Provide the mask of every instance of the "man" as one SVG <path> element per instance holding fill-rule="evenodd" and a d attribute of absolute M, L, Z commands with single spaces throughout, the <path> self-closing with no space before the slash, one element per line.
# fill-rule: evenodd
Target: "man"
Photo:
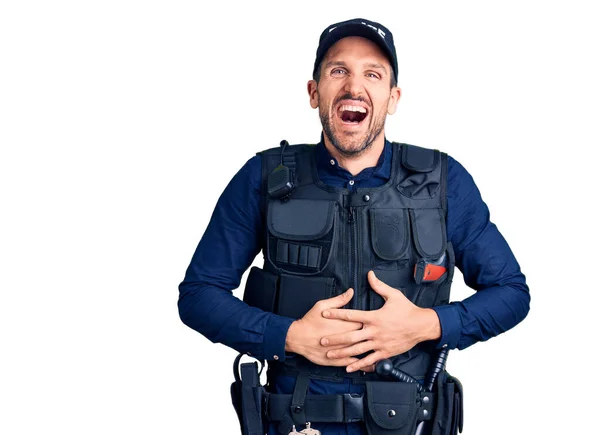
<path fill-rule="evenodd" d="M 528 314 L 530 298 L 524 275 L 505 240 L 489 219 L 489 212 L 468 172 L 456 161 L 441 152 L 387 141 L 384 131 L 386 116 L 394 113 L 402 92 L 396 85 L 398 70 L 392 33 L 383 25 L 360 18 L 330 25 L 320 36 L 313 76 L 308 85 L 310 106 L 318 110 L 324 131 L 317 146 L 287 146 L 262 152 L 248 161 L 234 177 L 221 196 L 180 287 L 179 311 L 183 322 L 212 340 L 269 363 L 267 400 L 259 400 L 261 418 L 268 420 L 268 434 L 306 433 L 339 434 L 372 434 L 455 433 L 462 424 L 460 382 L 443 372 L 435 382 L 429 377 L 441 350 L 462 349 L 512 328 Z M 466 283 L 478 292 L 461 302 L 448 303 L 454 264 L 462 271 Z M 262 269 L 252 268 L 242 302 L 231 294 L 261 249 L 266 260 Z M 377 362 L 387 359 L 412 378 L 386 377 L 374 372 Z M 242 426 L 255 425 L 258 418 L 243 415 Z M 421 391 L 431 379 L 433 392 Z"/>

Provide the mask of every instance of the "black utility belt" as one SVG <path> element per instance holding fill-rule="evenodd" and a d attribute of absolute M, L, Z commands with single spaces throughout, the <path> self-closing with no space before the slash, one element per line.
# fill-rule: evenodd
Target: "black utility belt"
<path fill-rule="evenodd" d="M 403 427 L 414 428 L 418 422 L 430 420 L 433 414 L 436 393 L 417 392 L 416 385 L 407 383 L 389 382 L 366 382 L 366 394 L 310 395 L 305 397 L 303 405 L 293 405 L 292 401 L 293 395 L 265 393 L 264 398 L 264 409 L 267 420 L 271 422 L 285 422 L 291 417 L 292 421 L 302 428 L 305 422 L 310 422 L 314 428 L 318 428 L 318 423 L 349 423 L 364 422 L 370 428 L 369 433 L 392 433 L 404 434 Z M 302 419 L 294 418 L 302 413 Z M 395 432 L 386 432 L 390 430 Z"/>
<path fill-rule="evenodd" d="M 264 435 L 269 424 L 275 423 L 280 435 L 290 434 L 293 426 L 300 428 L 308 426 L 319 430 L 319 423 L 352 423 L 363 422 L 369 435 L 413 435 L 417 434 L 454 435 L 462 431 L 463 412 L 462 407 L 462 387 L 459 381 L 444 371 L 438 377 L 432 391 L 423 391 L 416 383 L 388 381 L 366 381 L 364 394 L 315 395 L 306 393 L 310 377 L 305 373 L 297 377 L 294 394 L 278 394 L 267 392 L 264 386 L 260 384 L 260 374 L 256 363 L 241 364 L 241 376 L 237 376 L 231 388 L 233 403 L 239 418 L 243 435 Z"/>

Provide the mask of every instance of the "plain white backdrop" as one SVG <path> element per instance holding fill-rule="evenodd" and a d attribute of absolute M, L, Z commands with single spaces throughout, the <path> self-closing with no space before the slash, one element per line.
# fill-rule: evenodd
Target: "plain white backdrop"
<path fill-rule="evenodd" d="M 522 324 L 499 337 L 450 354 L 448 370 L 463 381 L 465 392 L 465 435 L 592 432 L 598 382 L 593 349 L 598 331 L 597 228 L 599 119 L 598 14 L 591 1 L 413 2 L 225 2 L 123 0 L 119 1 L 4 1 L 0 6 L 0 232 L 0 434 L 235 434 L 239 428 L 229 397 L 234 351 L 209 341 L 180 322 L 177 310 L 178 287 L 218 198 L 230 178 L 256 151 L 277 145 L 284 138 L 293 143 L 315 143 L 321 128 L 306 92 L 320 32 L 331 23 L 361 16 L 390 27 L 396 42 L 403 95 L 396 114 L 387 120 L 387 138 L 445 150 L 470 170 L 497 225 L 517 256 L 532 292 L 531 312 Z M 472 294 L 456 275 L 453 300 Z"/>

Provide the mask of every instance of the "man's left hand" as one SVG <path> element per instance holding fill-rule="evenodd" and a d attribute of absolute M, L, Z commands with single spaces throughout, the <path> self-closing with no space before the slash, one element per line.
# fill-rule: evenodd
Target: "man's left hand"
<path fill-rule="evenodd" d="M 323 346 L 335 346 L 344 345 L 348 347 L 327 351 L 327 357 L 333 359 L 345 358 L 358 355 L 372 351 L 369 355 L 347 366 L 347 373 L 362 369 L 372 371 L 375 363 L 383 359 L 406 352 L 420 342 L 441 338 L 441 329 L 438 316 L 432 309 L 424 309 L 415 305 L 399 290 L 391 287 L 378 279 L 372 270 L 368 274 L 368 280 L 372 289 L 384 298 L 385 303 L 382 308 L 372 311 L 367 311 L 344 309 L 327 309 L 322 312 L 323 317 L 363 323 L 363 329 L 324 337 L 320 340 Z"/>

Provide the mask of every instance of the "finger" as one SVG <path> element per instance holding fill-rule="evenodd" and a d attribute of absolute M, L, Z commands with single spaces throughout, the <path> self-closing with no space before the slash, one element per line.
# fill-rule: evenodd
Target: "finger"
<path fill-rule="evenodd" d="M 371 373 L 376 371 L 375 370 L 376 364 L 373 364 L 362 368 L 362 371 Z"/>
<path fill-rule="evenodd" d="M 328 336 L 321 339 L 321 345 L 325 346 L 350 345 L 358 343 L 371 338 L 371 331 L 368 329 L 359 329 L 359 330 L 340 333 Z"/>
<path fill-rule="evenodd" d="M 360 355 L 375 349 L 375 343 L 371 340 L 367 340 L 350 346 L 334 350 L 328 351 L 326 355 L 328 358 L 335 359 Z"/>
<path fill-rule="evenodd" d="M 346 371 L 349 373 L 368 367 L 374 364 L 385 357 L 383 353 L 379 351 L 377 351 L 370 354 L 356 362 L 352 363 L 346 367 Z"/>
<path fill-rule="evenodd" d="M 399 294 L 397 293 L 403 294 L 400 291 L 388 285 L 376 277 L 375 273 L 371 270 L 368 274 L 368 280 L 371 287 L 374 291 L 383 297 L 385 301 L 391 296 Z"/>
<path fill-rule="evenodd" d="M 341 367 L 350 365 L 359 362 L 358 358 L 352 357 L 344 357 L 346 358 L 334 359 L 327 359 L 327 361 L 320 365 L 326 366 Z"/>
<path fill-rule="evenodd" d="M 367 311 L 347 309 L 327 309 L 322 312 L 322 316 L 326 318 L 333 319 L 338 319 L 348 321 L 363 323 L 370 323 L 372 318 L 373 314 Z"/>
<path fill-rule="evenodd" d="M 353 296 L 354 291 L 351 287 L 347 291 L 337 296 L 327 299 L 321 301 L 324 309 L 339 308 L 349 303 Z"/>

